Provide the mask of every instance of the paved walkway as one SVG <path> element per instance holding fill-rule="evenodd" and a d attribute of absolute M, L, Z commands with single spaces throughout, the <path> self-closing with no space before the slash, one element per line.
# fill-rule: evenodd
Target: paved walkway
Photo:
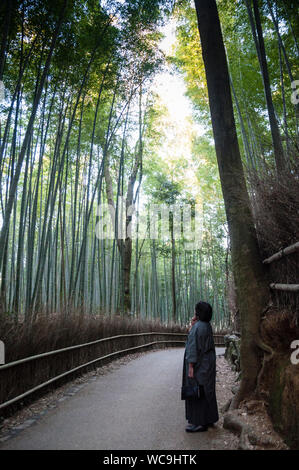
<path fill-rule="evenodd" d="M 204 433 L 189 434 L 185 432 L 185 414 L 184 403 L 180 398 L 180 394 L 183 354 L 182 347 L 151 352 L 144 354 L 122 366 L 117 370 L 108 373 L 87 384 L 73 396 L 58 404 L 56 408 L 51 409 L 34 424 L 1 445 L 0 449 L 102 449 L 106 450 L 143 449 L 157 450 L 162 449 L 184 449 L 224 449 L 223 443 L 228 432 L 217 426 Z M 218 353 L 224 352 L 218 347 Z"/>

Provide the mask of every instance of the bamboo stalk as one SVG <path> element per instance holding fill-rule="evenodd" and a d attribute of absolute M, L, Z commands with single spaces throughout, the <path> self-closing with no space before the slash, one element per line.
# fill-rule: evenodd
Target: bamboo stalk
<path fill-rule="evenodd" d="M 295 292 L 299 291 L 299 284 L 281 284 L 271 283 L 270 286 L 271 289 L 276 290 L 287 291 L 291 292 Z"/>
<path fill-rule="evenodd" d="M 285 256 L 286 255 L 299 251 L 299 242 L 296 242 L 296 243 L 289 246 L 272 255 L 272 256 L 264 260 L 263 261 L 264 264 L 269 264 Z"/>

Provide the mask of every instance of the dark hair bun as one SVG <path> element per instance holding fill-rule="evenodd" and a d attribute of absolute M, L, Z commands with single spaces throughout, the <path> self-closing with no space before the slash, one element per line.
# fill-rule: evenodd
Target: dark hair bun
<path fill-rule="evenodd" d="M 212 317 L 212 308 L 210 304 L 206 302 L 201 301 L 196 304 L 195 309 L 196 317 L 200 320 L 206 322 L 210 322 L 210 321 Z"/>

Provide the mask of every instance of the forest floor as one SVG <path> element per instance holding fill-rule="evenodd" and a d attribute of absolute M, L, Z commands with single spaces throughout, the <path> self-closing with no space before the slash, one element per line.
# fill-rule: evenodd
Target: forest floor
<path fill-rule="evenodd" d="M 209 450 L 220 449 L 234 450 L 239 448 L 239 437 L 222 427 L 224 416 L 221 410 L 232 396 L 232 389 L 236 384 L 236 374 L 222 355 L 217 355 L 217 374 L 216 389 L 220 418 L 217 424 L 206 433 L 194 434 L 185 433 L 184 405 L 179 398 L 182 350 L 177 348 L 158 351 L 133 354 L 114 361 L 107 365 L 98 368 L 48 393 L 33 403 L 20 410 L 12 416 L 2 421 L 0 431 L 1 448 L 18 449 L 70 448 L 131 449 L 201 449 Z M 265 445 L 248 445 L 253 449 L 265 449 L 269 448 L 282 449 L 286 448 L 279 436 L 274 432 L 265 410 L 245 406 L 235 412 L 241 420 L 247 423 L 258 437 L 258 443 L 264 442 Z M 119 382 L 123 384 L 124 394 L 118 397 L 117 386 Z M 113 400 L 117 409 L 113 410 L 110 405 Z M 113 390 L 111 398 L 107 393 L 109 389 Z M 156 369 L 158 373 L 156 378 L 152 372 Z M 170 367 L 169 375 L 164 373 Z M 173 397 L 166 396 L 168 391 Z M 142 417 L 146 419 L 142 424 Z M 131 412 L 126 410 L 131 407 Z"/>

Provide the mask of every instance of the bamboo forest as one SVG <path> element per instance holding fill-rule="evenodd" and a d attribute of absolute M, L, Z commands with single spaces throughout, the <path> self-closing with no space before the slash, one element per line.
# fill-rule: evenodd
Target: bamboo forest
<path fill-rule="evenodd" d="M 217 356 L 217 371 L 238 384 L 226 408 L 223 428 L 240 429 L 240 448 L 299 448 L 298 356 L 299 340 L 298 264 L 299 260 L 299 133 L 298 3 L 291 0 L 1 0 L 0 9 L 0 348 L 6 349 L 0 367 L 0 416 L 11 417 L 21 409 L 19 398 L 28 395 L 25 407 L 41 385 L 98 360 L 99 355 L 111 355 L 163 342 L 178 348 L 186 339 L 198 301 L 209 303 L 213 311 L 212 324 L 216 349 L 225 348 L 225 356 Z M 237 413 L 248 402 L 245 415 L 265 412 L 275 436 L 269 444 L 249 433 L 246 447 L 241 424 L 236 425 Z M 99 342 L 123 334 L 118 343 L 86 347 L 79 353 L 68 351 L 65 359 L 57 353 L 49 363 L 30 360 L 34 370 L 18 363 L 13 371 L 7 367 L 14 361 Z M 214 448 L 222 448 L 225 437 L 220 437 Z M 238 445 L 228 438 L 226 445 Z M 77 378 L 79 371 L 67 377 Z"/>

